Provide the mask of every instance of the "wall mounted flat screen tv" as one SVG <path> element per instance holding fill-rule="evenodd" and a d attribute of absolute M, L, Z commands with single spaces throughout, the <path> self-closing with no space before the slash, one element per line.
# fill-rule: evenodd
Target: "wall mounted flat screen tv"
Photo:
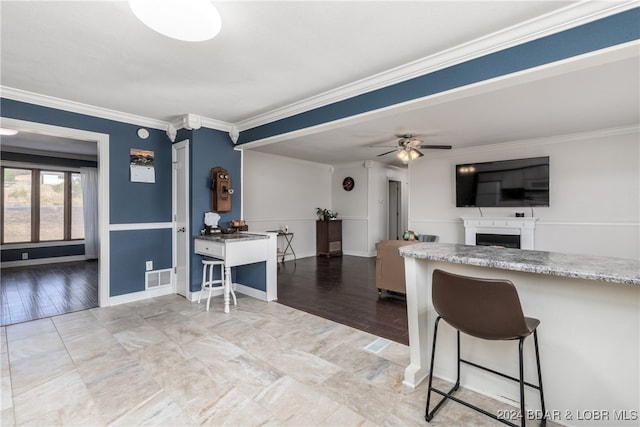
<path fill-rule="evenodd" d="M 549 206 L 549 157 L 530 158 L 456 165 L 456 207 L 516 207 Z"/>

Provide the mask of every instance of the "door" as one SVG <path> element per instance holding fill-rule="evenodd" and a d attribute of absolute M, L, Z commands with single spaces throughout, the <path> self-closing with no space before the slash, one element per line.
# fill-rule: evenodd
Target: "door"
<path fill-rule="evenodd" d="M 173 202 L 174 224 L 174 284 L 176 293 L 190 299 L 189 282 L 190 284 L 189 265 L 190 253 L 189 192 L 189 140 L 184 140 L 173 145 L 172 159 L 173 163 Z"/>
<path fill-rule="evenodd" d="M 402 210 L 401 195 L 401 189 L 400 182 L 389 180 L 388 183 L 388 240 L 399 240 L 403 233 L 401 215 Z"/>

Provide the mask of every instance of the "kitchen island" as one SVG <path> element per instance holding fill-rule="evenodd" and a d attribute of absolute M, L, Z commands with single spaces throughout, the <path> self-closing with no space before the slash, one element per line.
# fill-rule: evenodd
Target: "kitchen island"
<path fill-rule="evenodd" d="M 267 301 L 277 300 L 277 266 L 276 262 L 277 242 L 275 233 L 258 233 L 237 232 L 226 234 L 219 233 L 208 235 L 199 235 L 194 237 L 194 253 L 201 255 L 224 260 L 225 280 L 232 284 L 231 268 L 265 262 L 264 269 L 256 269 L 264 273 L 247 275 L 252 283 L 233 283 L 238 292 Z M 225 312 L 229 312 L 229 296 L 225 293 Z"/>
<path fill-rule="evenodd" d="M 400 248 L 400 254 L 405 257 L 406 291 L 410 349 L 410 364 L 405 371 L 404 383 L 415 388 L 428 374 L 433 330 L 436 314 L 431 301 L 431 275 L 436 268 L 462 275 L 511 280 L 517 288 L 525 315 L 540 319 L 539 337 L 544 390 L 548 420 L 567 425 L 639 425 L 640 405 L 640 260 L 526 250 L 437 243 L 421 243 Z M 517 346 L 510 342 L 487 342 L 463 335 L 462 356 L 517 374 Z M 464 368 L 460 377 L 463 386 L 499 400 L 514 404 L 519 401 L 518 385 L 471 368 Z M 434 375 L 449 381 L 455 379 L 455 331 L 447 325 L 440 330 Z M 525 378 L 535 379 L 535 359 L 531 340 L 527 340 L 525 347 Z M 527 410 L 540 410 L 539 398 L 534 390 L 527 390 Z"/>

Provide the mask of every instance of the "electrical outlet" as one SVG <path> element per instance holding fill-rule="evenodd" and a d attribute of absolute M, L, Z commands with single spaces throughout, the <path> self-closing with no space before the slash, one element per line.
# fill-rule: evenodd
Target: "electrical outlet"
<path fill-rule="evenodd" d="M 22 253 L 22 260 L 27 260 L 28 258 L 28 253 Z"/>
<path fill-rule="evenodd" d="M 152 271 L 153 269 L 153 261 L 146 261 L 146 271 Z"/>

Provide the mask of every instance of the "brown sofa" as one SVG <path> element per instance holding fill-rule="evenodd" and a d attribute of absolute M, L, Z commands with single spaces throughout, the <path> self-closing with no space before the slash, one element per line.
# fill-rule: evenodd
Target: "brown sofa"
<path fill-rule="evenodd" d="M 415 241 L 393 240 L 386 240 L 378 243 L 377 247 L 376 266 L 376 284 L 379 294 L 383 291 L 390 291 L 405 294 L 406 292 L 405 280 L 404 259 L 397 250 L 402 246 L 420 243 Z"/>

